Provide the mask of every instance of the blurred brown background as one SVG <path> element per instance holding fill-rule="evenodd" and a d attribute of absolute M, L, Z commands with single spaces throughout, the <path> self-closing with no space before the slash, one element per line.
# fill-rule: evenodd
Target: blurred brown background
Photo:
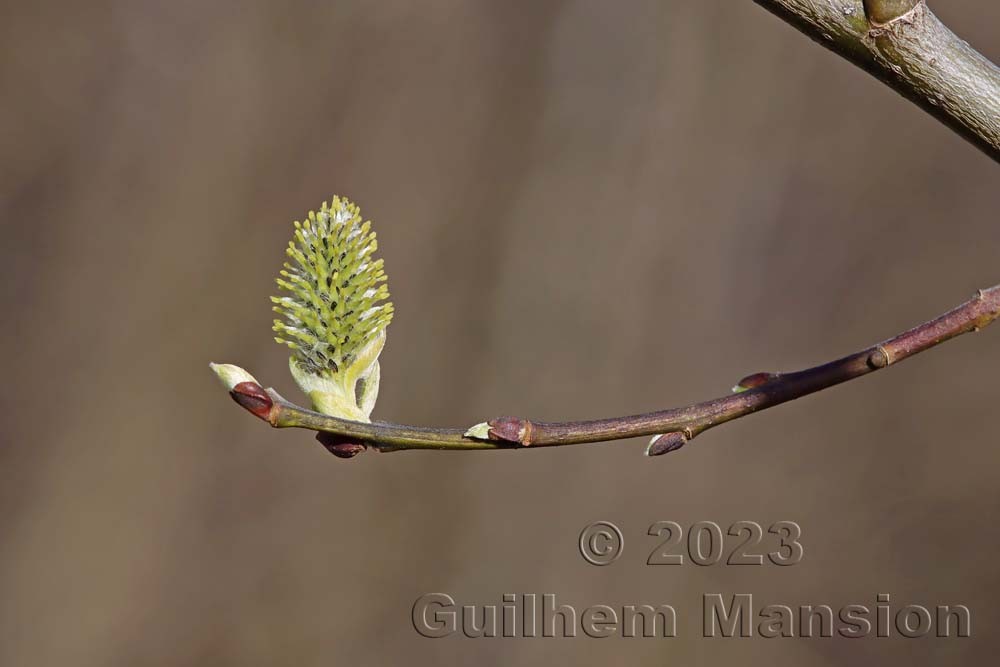
<path fill-rule="evenodd" d="M 0 663 L 5 665 L 680 664 L 932 664 L 995 657 L 998 650 L 997 393 L 1000 328 L 960 339 L 896 368 L 709 432 L 675 455 L 646 460 L 641 441 L 529 452 L 367 454 L 346 463 L 329 456 L 307 431 L 272 431 L 233 405 L 207 368 L 208 361 L 237 362 L 290 397 L 299 397 L 270 331 L 269 295 L 294 220 L 335 193 L 348 195 L 375 221 L 397 311 L 385 353 L 378 419 L 459 427 L 506 412 L 544 419 L 586 418 L 648 410 L 717 396 L 750 371 L 792 369 L 840 356 L 933 316 L 1000 279 L 1000 182 L 995 164 L 913 106 L 749 2 L 648 2 L 24 3 L 4 8 L 2 55 L 3 396 L 0 573 Z M 448 592 L 462 604 L 499 604 L 502 593 L 549 593 L 574 606 L 671 603 L 680 613 L 678 639 L 423 639 L 410 626 L 413 600 L 428 592 Z M 970 639 L 701 639 L 700 595 L 753 592 L 760 603 L 874 605 L 876 593 L 890 593 L 894 604 L 967 604 L 973 613 Z M 796 567 L 647 567 L 650 522 L 799 521 L 807 553 Z M 932 3 L 939 16 L 996 62 L 1000 57 L 1000 4 L 983 0 Z M 606 569 L 585 564 L 575 546 L 582 527 L 597 519 L 614 521 L 625 531 L 625 555 Z"/>

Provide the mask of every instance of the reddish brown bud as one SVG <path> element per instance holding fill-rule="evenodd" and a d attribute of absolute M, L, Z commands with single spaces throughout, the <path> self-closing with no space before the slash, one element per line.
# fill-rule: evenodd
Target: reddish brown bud
<path fill-rule="evenodd" d="M 328 451 L 339 458 L 351 458 L 366 450 L 368 447 L 364 444 L 348 440 L 341 436 L 325 432 L 317 432 L 316 438 Z"/>
<path fill-rule="evenodd" d="M 246 381 L 236 384 L 230 392 L 230 396 L 241 406 L 256 416 L 263 420 L 268 421 L 271 410 L 273 406 L 273 401 L 260 385 L 253 382 Z"/>
<path fill-rule="evenodd" d="M 488 422 L 490 439 L 515 443 L 525 446 L 531 445 L 532 425 L 530 421 L 516 417 L 505 416 L 492 420 Z"/>
<path fill-rule="evenodd" d="M 687 443 L 688 439 L 684 433 L 680 432 L 673 432 L 654 436 L 647 447 L 646 456 L 659 456 L 679 449 Z"/>
<path fill-rule="evenodd" d="M 733 388 L 733 392 L 740 392 L 759 387 L 764 385 L 780 377 L 779 373 L 761 372 L 749 375 L 741 379 Z"/>

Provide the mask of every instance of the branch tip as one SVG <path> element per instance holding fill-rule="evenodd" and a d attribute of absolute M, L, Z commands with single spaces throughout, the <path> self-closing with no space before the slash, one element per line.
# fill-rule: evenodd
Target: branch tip
<path fill-rule="evenodd" d="M 236 385 L 245 382 L 250 382 L 259 385 L 258 381 L 248 372 L 244 369 L 233 364 L 221 364 L 210 362 L 209 367 L 227 390 L 232 391 Z"/>

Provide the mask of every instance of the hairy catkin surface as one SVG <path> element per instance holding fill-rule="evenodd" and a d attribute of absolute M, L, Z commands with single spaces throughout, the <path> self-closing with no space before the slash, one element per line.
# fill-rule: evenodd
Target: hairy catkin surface
<path fill-rule="evenodd" d="M 386 300 L 389 296 L 382 259 L 373 259 L 378 244 L 370 221 L 362 222 L 359 208 L 348 200 L 335 196 L 329 206 L 324 202 L 319 212 L 310 212 L 304 222 L 295 221 L 295 232 L 286 252 L 289 258 L 276 281 L 284 294 L 273 298 L 274 310 L 285 318 L 274 320 L 275 341 L 290 347 L 295 361 L 303 371 L 316 375 L 330 375 L 351 364 L 362 350 L 382 332 L 392 319 L 393 305 Z"/>

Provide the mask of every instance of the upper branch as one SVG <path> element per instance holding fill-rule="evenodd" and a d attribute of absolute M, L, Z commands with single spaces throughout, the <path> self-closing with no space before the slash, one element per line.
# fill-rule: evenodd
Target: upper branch
<path fill-rule="evenodd" d="M 977 146 L 995 160 L 1000 161 L 1000 69 L 943 25 L 922 0 L 774 0 L 753 0 L 819 43 L 864 69 Z"/>
<path fill-rule="evenodd" d="M 441 449 L 462 450 L 571 445 L 667 433 L 668 438 L 655 438 L 647 453 L 659 454 L 676 449 L 689 439 L 712 427 L 879 370 L 961 334 L 981 329 L 1000 316 L 1000 285 L 977 292 L 973 298 L 939 317 L 877 344 L 832 362 L 793 373 L 754 375 L 741 385 L 752 385 L 744 391 L 684 407 L 631 416 L 587 421 L 555 423 L 537 422 L 511 417 L 498 418 L 483 425 L 482 438 L 470 437 L 463 430 L 414 427 L 379 422 L 365 423 L 345 420 L 304 409 L 285 400 L 272 389 L 263 389 L 257 382 L 244 381 L 233 384 L 230 393 L 239 404 L 274 427 L 296 427 L 320 431 L 320 441 L 338 455 L 354 455 L 369 445 L 385 451 L 408 449 Z"/>

